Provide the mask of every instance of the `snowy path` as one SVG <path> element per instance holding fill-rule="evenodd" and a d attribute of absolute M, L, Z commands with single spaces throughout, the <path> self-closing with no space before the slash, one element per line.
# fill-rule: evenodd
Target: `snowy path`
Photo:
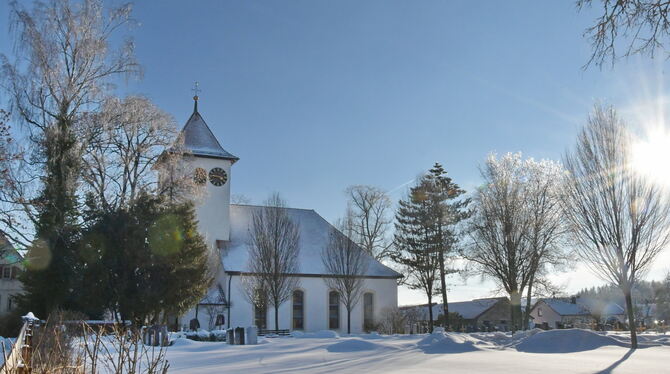
<path fill-rule="evenodd" d="M 180 339 L 168 351 L 171 373 L 204 373 L 229 372 L 249 374 L 260 373 L 492 373 L 642 373 L 647 374 L 670 373 L 670 346 L 657 346 L 640 349 L 632 352 L 627 348 L 614 345 L 605 345 L 595 349 L 569 353 L 521 353 L 514 348 L 491 343 L 494 339 L 485 340 L 472 338 L 466 334 L 450 334 L 451 339 L 446 342 L 433 339 L 428 344 L 425 340 L 427 336 L 397 336 L 372 339 L 359 337 L 321 338 L 291 338 L 265 339 L 263 344 L 252 346 L 229 346 L 224 343 L 196 342 Z M 545 344 L 541 351 L 546 352 L 551 348 Z"/>

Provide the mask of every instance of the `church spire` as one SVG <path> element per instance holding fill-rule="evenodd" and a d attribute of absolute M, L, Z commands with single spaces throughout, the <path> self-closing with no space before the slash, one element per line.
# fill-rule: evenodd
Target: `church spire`
<path fill-rule="evenodd" d="M 198 111 L 198 101 L 199 97 L 198 94 L 200 91 L 199 87 L 199 83 L 197 80 L 194 84 L 194 88 L 192 90 L 196 94 L 193 96 L 194 104 L 194 113 L 197 113 Z"/>

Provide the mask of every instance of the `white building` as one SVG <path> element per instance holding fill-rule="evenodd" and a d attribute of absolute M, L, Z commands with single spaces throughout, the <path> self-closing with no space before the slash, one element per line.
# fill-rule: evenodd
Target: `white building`
<path fill-rule="evenodd" d="M 22 263 L 23 258 L 19 252 L 14 249 L 14 248 L 5 237 L 0 235 L 0 315 L 4 315 L 14 309 L 16 305 L 15 297 L 24 291 L 21 283 L 17 278 L 23 270 Z"/>
<path fill-rule="evenodd" d="M 194 111 L 182 130 L 185 148 L 193 155 L 187 158 L 197 182 L 205 184 L 205 196 L 198 198 L 196 207 L 199 229 L 210 246 L 220 253 L 221 268 L 207 297 L 195 308 L 179 318 L 177 322 L 183 327 L 188 327 L 191 320 L 197 317 L 201 328 L 207 329 L 256 325 L 262 328 L 275 329 L 273 310 L 256 310 L 244 296 L 240 276 L 248 272 L 247 264 L 249 225 L 253 212 L 263 207 L 257 206 L 230 204 L 230 188 L 232 181 L 232 166 L 240 159 L 224 150 L 197 110 L 197 95 Z M 329 289 L 324 281 L 325 273 L 321 258 L 332 226 L 313 210 L 286 208 L 289 216 L 300 227 L 300 257 L 299 272 L 290 276 L 299 277 L 300 286 L 293 293 L 293 298 L 279 307 L 279 329 L 310 331 L 327 330 L 346 331 L 346 310 L 335 292 Z M 364 293 L 352 313 L 351 332 L 364 332 L 364 326 L 373 326 L 379 319 L 384 308 L 397 307 L 397 280 L 401 275 L 371 258 L 371 262 L 365 275 Z"/>

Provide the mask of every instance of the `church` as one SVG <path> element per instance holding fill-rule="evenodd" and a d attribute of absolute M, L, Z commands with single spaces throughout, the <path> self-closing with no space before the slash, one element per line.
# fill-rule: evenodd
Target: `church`
<path fill-rule="evenodd" d="M 194 110 L 182 131 L 185 151 L 190 155 L 185 160 L 188 170 L 192 170 L 195 182 L 204 185 L 204 196 L 195 200 L 199 230 L 208 244 L 218 255 L 217 273 L 208 295 L 194 308 L 176 320 L 180 328 L 193 327 L 196 318 L 201 329 L 209 330 L 236 327 L 256 326 L 261 329 L 274 329 L 274 309 L 258 310 L 245 297 L 241 276 L 248 274 L 249 229 L 253 213 L 263 207 L 230 203 L 231 185 L 234 181 L 233 166 L 241 159 L 224 149 L 207 124 L 198 110 L 198 97 L 194 96 Z M 322 263 L 321 253 L 325 249 L 332 226 L 314 210 L 289 208 L 282 208 L 299 228 L 300 238 L 299 272 L 288 276 L 299 277 L 298 288 L 292 291 L 292 297 L 279 307 L 279 329 L 283 330 L 311 332 L 325 330 L 347 333 L 346 309 L 337 292 L 328 287 L 324 279 L 332 275 L 327 274 Z M 365 275 L 362 295 L 351 315 L 351 333 L 358 333 L 374 329 L 385 309 L 397 307 L 397 281 L 402 275 L 371 258 Z"/>

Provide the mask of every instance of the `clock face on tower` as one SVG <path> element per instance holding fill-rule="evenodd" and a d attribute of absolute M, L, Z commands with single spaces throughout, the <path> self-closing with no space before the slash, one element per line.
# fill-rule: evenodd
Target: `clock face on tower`
<path fill-rule="evenodd" d="M 209 179 L 211 183 L 215 186 L 221 186 L 225 184 L 227 180 L 227 174 L 224 169 L 220 168 L 214 168 L 210 170 L 209 175 Z"/>

